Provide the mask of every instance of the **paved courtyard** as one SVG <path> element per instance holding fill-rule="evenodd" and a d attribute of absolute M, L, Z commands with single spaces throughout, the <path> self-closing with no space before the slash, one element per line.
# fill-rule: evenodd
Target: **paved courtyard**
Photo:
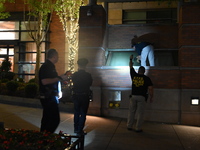
<path fill-rule="evenodd" d="M 200 127 L 179 125 L 171 124 L 166 124 L 150 122 L 145 122 L 144 124 L 143 133 L 136 133 L 133 131 L 128 131 L 126 128 L 126 119 L 114 118 L 107 118 L 92 116 L 88 116 L 85 129 L 88 133 L 85 137 L 85 150 L 127 150 L 131 149 L 136 150 L 191 150 L 199 150 L 200 144 Z M 40 121 L 42 113 L 42 109 L 40 108 L 26 107 L 8 104 L 0 104 L 0 122 L 4 122 L 4 127 L 9 128 L 19 128 L 28 129 L 39 130 L 40 125 Z M 61 121 L 59 126 L 56 132 L 63 131 L 66 133 L 73 134 L 73 114 L 69 113 L 61 112 Z"/>

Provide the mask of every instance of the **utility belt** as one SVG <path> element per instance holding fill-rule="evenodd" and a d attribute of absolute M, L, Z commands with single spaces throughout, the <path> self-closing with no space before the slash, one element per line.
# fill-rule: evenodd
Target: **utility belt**
<path fill-rule="evenodd" d="M 92 102 L 93 100 L 93 92 L 94 91 L 90 90 L 87 92 L 75 92 L 73 91 L 72 95 L 77 96 L 82 96 L 87 95 L 89 97 L 89 101 Z"/>
<path fill-rule="evenodd" d="M 40 93 L 40 99 L 50 98 L 50 97 L 54 96 L 58 96 L 58 92 L 50 92 L 52 93 L 47 92 L 45 93 Z"/>
<path fill-rule="evenodd" d="M 89 92 L 73 92 L 73 95 L 89 95 Z"/>

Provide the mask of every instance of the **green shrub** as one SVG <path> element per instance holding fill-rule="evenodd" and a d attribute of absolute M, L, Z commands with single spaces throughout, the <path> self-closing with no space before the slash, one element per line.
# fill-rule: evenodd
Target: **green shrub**
<path fill-rule="evenodd" d="M 25 87 L 25 93 L 26 97 L 31 98 L 35 98 L 37 95 L 39 87 L 38 86 L 36 83 L 28 83 Z"/>
<path fill-rule="evenodd" d="M 8 94 L 12 94 L 15 93 L 15 92 L 17 89 L 19 85 L 18 82 L 14 81 L 10 81 L 6 83 L 7 91 L 8 89 Z"/>
<path fill-rule="evenodd" d="M 0 94 L 2 95 L 6 95 L 7 93 L 6 83 L 1 82 L 0 85 Z"/>
<path fill-rule="evenodd" d="M 35 78 L 31 79 L 30 79 L 28 83 L 35 83 Z"/>
<path fill-rule="evenodd" d="M 10 80 L 4 78 L 4 79 L 1 80 L 1 83 L 6 83 Z"/>
<path fill-rule="evenodd" d="M 23 78 L 16 78 L 15 81 L 20 82 L 22 82 L 23 84 L 24 80 Z"/>
<path fill-rule="evenodd" d="M 15 73 L 13 72 L 7 72 L 4 71 L 0 72 L 0 78 L 3 79 L 13 80 L 13 79 L 15 75 Z"/>
<path fill-rule="evenodd" d="M 16 93 L 15 91 L 15 96 L 21 97 L 25 97 L 25 88 L 26 84 L 22 82 L 18 82 L 19 84 L 19 88 L 18 86 Z"/>

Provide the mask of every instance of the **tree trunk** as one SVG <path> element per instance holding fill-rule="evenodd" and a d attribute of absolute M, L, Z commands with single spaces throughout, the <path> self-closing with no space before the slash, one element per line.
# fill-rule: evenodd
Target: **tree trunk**
<path fill-rule="evenodd" d="M 41 58 L 40 60 L 41 56 L 41 48 L 40 50 L 41 43 L 38 43 L 36 42 L 37 51 L 36 60 L 35 74 L 35 82 L 39 84 L 39 74 L 40 62 Z"/>

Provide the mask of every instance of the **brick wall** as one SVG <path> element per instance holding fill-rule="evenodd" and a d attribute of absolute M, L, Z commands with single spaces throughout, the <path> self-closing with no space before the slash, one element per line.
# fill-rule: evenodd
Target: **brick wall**
<path fill-rule="evenodd" d="M 24 11 L 24 0 L 15 0 L 15 3 L 8 3 L 10 2 L 5 3 L 6 9 L 6 11 L 11 12 L 15 12 Z"/>
<path fill-rule="evenodd" d="M 155 48 L 178 48 L 178 25 L 156 25 L 152 26 L 146 25 L 139 26 L 131 25 L 115 25 L 111 26 L 108 26 L 108 48 L 114 49 L 115 48 L 131 48 L 131 40 L 136 34 L 139 38 L 140 37 L 146 41 L 153 43 Z"/>
<path fill-rule="evenodd" d="M 105 11 L 101 5 L 97 5 L 93 6 L 84 6 L 80 8 L 80 17 L 79 21 L 80 27 L 79 34 L 81 35 L 79 38 L 79 46 L 82 47 L 102 47 L 102 45 L 104 37 L 105 28 L 106 22 Z M 91 16 L 87 16 L 87 11 L 90 10 L 91 10 L 92 14 Z"/>
<path fill-rule="evenodd" d="M 200 13 L 199 9 L 200 7 L 200 3 L 184 3 L 181 8 L 180 10 L 181 14 L 180 16 L 179 31 L 179 66 L 182 67 L 181 70 L 181 88 L 186 89 L 199 89 L 200 87 L 199 75 L 200 71 L 199 69 L 200 65 L 200 61 L 199 57 L 200 53 L 200 44 L 199 39 L 200 41 L 200 34 L 199 36 L 200 30 L 200 25 L 199 27 L 200 21 Z"/>
<path fill-rule="evenodd" d="M 67 66 L 65 62 L 66 62 L 67 56 L 68 56 L 65 48 L 65 34 L 63 30 L 63 27 L 58 17 L 55 13 L 53 13 L 52 20 L 50 27 L 50 44 L 49 48 L 53 48 L 57 50 L 59 54 L 59 60 L 56 64 L 56 67 L 58 74 L 62 74 L 67 71 L 66 65 Z"/>

